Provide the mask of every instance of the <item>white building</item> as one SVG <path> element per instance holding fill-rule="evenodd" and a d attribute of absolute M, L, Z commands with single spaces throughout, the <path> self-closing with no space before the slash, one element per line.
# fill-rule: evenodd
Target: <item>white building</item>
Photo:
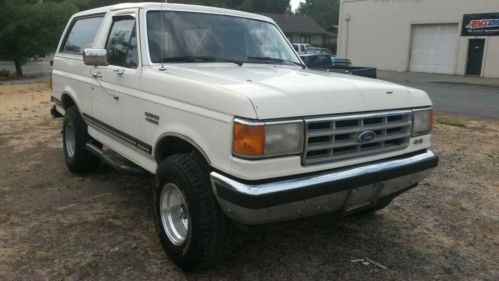
<path fill-rule="evenodd" d="M 499 0 L 341 0 L 339 26 L 338 55 L 350 58 L 355 65 L 376 67 L 381 70 L 397 71 L 402 72 L 408 71 L 465 75 L 478 75 L 491 78 L 499 78 Z"/>

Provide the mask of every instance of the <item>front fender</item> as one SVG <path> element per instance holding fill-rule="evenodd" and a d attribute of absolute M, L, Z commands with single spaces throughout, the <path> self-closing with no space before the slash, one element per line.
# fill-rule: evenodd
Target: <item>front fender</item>
<path fill-rule="evenodd" d="M 207 161 L 213 168 L 228 172 L 230 171 L 231 159 L 231 151 L 232 145 L 231 141 L 232 127 L 231 129 L 233 116 L 225 116 L 223 120 L 210 118 L 185 112 L 177 112 L 178 119 L 174 120 L 170 119 L 159 125 L 161 126 L 154 140 L 153 155 L 157 155 L 158 145 L 165 137 L 173 136 L 181 139 L 187 142 L 199 150 L 203 155 Z"/>

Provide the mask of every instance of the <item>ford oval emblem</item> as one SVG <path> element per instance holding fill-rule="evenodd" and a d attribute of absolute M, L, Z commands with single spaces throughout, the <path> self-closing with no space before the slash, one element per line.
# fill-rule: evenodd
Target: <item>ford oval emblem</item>
<path fill-rule="evenodd" d="M 377 136 L 375 132 L 371 130 L 367 131 L 365 131 L 361 132 L 358 136 L 358 141 L 361 142 L 365 142 L 370 141 L 376 138 L 376 136 Z"/>

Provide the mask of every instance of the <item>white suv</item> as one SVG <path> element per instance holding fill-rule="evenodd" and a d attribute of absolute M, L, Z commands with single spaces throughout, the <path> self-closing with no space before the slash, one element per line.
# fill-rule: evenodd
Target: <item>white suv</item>
<path fill-rule="evenodd" d="M 313 46 L 309 44 L 303 43 L 293 43 L 292 45 L 296 52 L 301 55 L 306 53 L 306 49 L 308 48 L 312 48 Z"/>
<path fill-rule="evenodd" d="M 396 196 L 417 185 L 438 164 L 438 158 L 429 148 L 432 123 L 431 101 L 425 92 L 381 81 L 307 69 L 282 32 L 272 20 L 263 16 L 231 10 L 176 4 L 143 3 L 117 5 L 77 13 L 70 19 L 54 58 L 52 108 L 53 116 L 63 116 L 63 147 L 67 166 L 74 174 L 95 170 L 102 161 L 123 172 L 153 174 L 157 179 L 153 203 L 157 231 L 164 249 L 172 260 L 185 270 L 207 267 L 218 261 L 228 247 L 233 225 L 255 225 L 327 214 L 342 215 L 383 208 Z"/>

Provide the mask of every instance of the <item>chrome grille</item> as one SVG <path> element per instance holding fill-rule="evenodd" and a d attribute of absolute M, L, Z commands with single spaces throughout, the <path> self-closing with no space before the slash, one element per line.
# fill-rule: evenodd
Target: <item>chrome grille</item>
<path fill-rule="evenodd" d="M 402 149 L 408 146 L 412 128 L 412 111 L 408 110 L 395 111 L 348 115 L 343 115 L 327 117 L 305 119 L 306 129 L 306 141 L 303 159 L 304 165 L 336 161 L 376 154 Z M 358 135 L 367 131 L 373 131 L 376 135 L 374 139 L 361 141 Z"/>

